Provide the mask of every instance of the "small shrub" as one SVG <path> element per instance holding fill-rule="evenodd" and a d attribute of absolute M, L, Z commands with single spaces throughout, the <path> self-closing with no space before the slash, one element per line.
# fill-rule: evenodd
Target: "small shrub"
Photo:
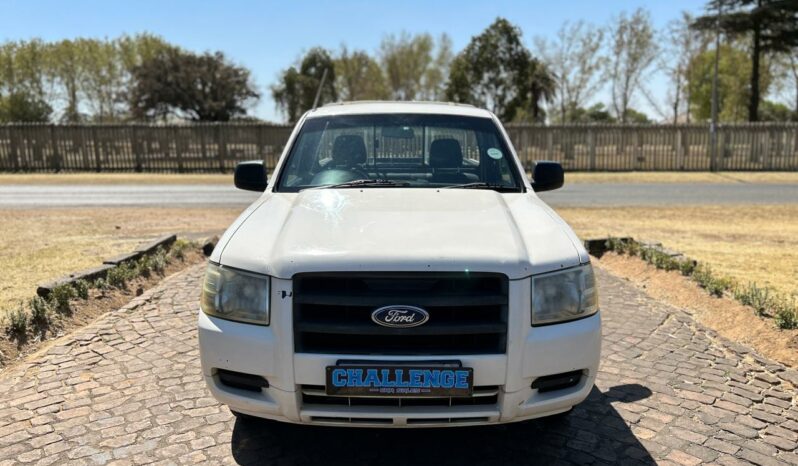
<path fill-rule="evenodd" d="M 127 289 L 127 281 L 135 277 L 135 267 L 127 264 L 121 264 L 109 270 L 106 276 L 106 281 L 108 285 L 119 289 Z"/>
<path fill-rule="evenodd" d="M 767 310 L 774 306 L 774 299 L 771 294 L 770 289 L 766 287 L 762 288 L 753 283 L 750 282 L 746 287 L 737 287 L 734 292 L 735 298 L 744 305 L 753 307 L 757 314 L 761 316 L 766 315 Z"/>
<path fill-rule="evenodd" d="M 725 291 L 731 288 L 732 284 L 731 280 L 726 277 L 716 277 L 708 266 L 698 266 L 694 271 L 692 277 L 700 286 L 708 291 L 712 295 L 718 297 L 722 297 Z"/>
<path fill-rule="evenodd" d="M 108 284 L 107 280 L 106 280 L 102 278 L 99 278 L 94 281 L 92 287 L 100 291 L 101 296 L 105 296 L 110 287 Z"/>
<path fill-rule="evenodd" d="M 782 329 L 794 329 L 798 328 L 798 306 L 794 300 L 783 299 L 778 302 L 775 307 L 775 321 L 777 326 Z"/>
<path fill-rule="evenodd" d="M 50 302 L 38 296 L 34 296 L 29 302 L 30 316 L 30 320 L 32 324 L 38 327 L 46 327 L 51 321 L 51 316 L 52 308 Z"/>
<path fill-rule="evenodd" d="M 154 254 L 150 256 L 150 265 L 153 271 L 159 274 L 163 274 L 167 265 L 167 259 L 165 251 L 159 247 Z"/>
<path fill-rule="evenodd" d="M 7 313 L 6 326 L 6 331 L 13 336 L 20 337 L 24 336 L 27 332 L 28 320 L 28 315 L 25 311 L 24 307 L 20 304 L 17 308 Z"/>
<path fill-rule="evenodd" d="M 170 251 L 170 255 L 182 261 L 185 257 L 185 251 L 192 246 L 192 242 L 184 239 L 178 239 L 172 244 Z"/>
<path fill-rule="evenodd" d="M 77 291 L 69 284 L 63 284 L 65 285 L 60 285 L 52 289 L 49 298 L 53 304 L 53 306 L 57 312 L 66 313 L 71 310 L 69 301 L 77 297 Z"/>
<path fill-rule="evenodd" d="M 678 268 L 682 275 L 686 276 L 690 276 L 694 273 L 697 264 L 694 260 L 684 259 L 679 262 Z"/>
<path fill-rule="evenodd" d="M 73 283 L 74 288 L 78 297 L 85 300 L 89 298 L 89 283 L 85 280 L 80 279 Z"/>
<path fill-rule="evenodd" d="M 152 266 L 150 258 L 145 256 L 139 259 L 136 264 L 135 269 L 136 267 L 136 275 L 142 276 L 148 278 L 151 274 Z"/>

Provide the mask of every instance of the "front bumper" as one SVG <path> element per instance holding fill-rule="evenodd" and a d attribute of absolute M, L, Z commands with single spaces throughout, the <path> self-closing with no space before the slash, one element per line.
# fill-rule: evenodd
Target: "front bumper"
<path fill-rule="evenodd" d="M 506 355 L 454 355 L 429 357 L 409 356 L 380 356 L 313 354 L 294 353 L 291 320 L 280 317 L 290 313 L 273 313 L 271 325 L 267 327 L 238 323 L 215 318 L 199 313 L 199 341 L 203 375 L 214 398 L 237 412 L 285 422 L 327 425 L 347 425 L 389 427 L 418 427 L 491 424 L 513 422 L 551 415 L 566 411 L 586 398 L 592 388 L 599 365 L 601 338 L 601 321 L 600 314 L 572 322 L 533 328 L 522 316 L 527 311 L 511 311 L 510 322 L 525 322 L 526 325 L 510 325 Z M 334 365 L 340 359 L 416 361 L 449 359 L 461 361 L 464 367 L 474 368 L 474 387 L 496 387 L 495 404 L 472 406 L 332 406 L 303 403 L 303 388 L 324 386 L 325 366 Z M 255 393 L 221 384 L 218 373 L 221 369 L 263 376 L 270 385 Z M 531 387 L 538 377 L 581 370 L 582 374 L 575 386 L 543 393 Z M 280 293 L 279 284 L 273 292 Z"/>

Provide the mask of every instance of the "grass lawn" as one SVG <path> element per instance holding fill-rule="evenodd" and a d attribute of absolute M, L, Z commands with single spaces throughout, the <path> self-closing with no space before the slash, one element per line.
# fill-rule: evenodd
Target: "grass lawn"
<path fill-rule="evenodd" d="M 793 294 L 798 297 L 798 250 L 795 246 L 795 240 L 798 236 L 798 204 L 754 206 L 749 205 L 611 208 L 561 208 L 556 210 L 574 229 L 580 237 L 631 236 L 637 239 L 661 242 L 666 247 L 680 251 L 695 259 L 708 264 L 716 271 L 731 276 L 743 284 L 752 281 L 762 286 L 770 286 L 785 294 Z"/>
<path fill-rule="evenodd" d="M 220 234 L 237 216 L 241 210 L 226 208 L 55 208 L 27 210 L 0 210 L 0 218 L 4 219 L 0 227 L 0 269 L 5 273 L 0 285 L 0 310 L 8 308 L 21 300 L 28 300 L 34 295 L 37 283 L 60 277 L 74 271 L 100 265 L 104 259 L 130 251 L 139 243 L 167 233 L 175 232 L 184 237 L 199 238 Z"/>

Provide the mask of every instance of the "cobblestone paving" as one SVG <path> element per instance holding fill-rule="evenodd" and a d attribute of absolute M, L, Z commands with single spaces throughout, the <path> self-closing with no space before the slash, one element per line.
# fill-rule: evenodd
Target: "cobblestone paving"
<path fill-rule="evenodd" d="M 197 266 L 167 280 L 160 286 L 0 376 L 0 464 L 50 464 L 237 463 L 250 464 L 565 464 L 614 463 L 637 464 L 798 464 L 798 408 L 796 402 L 797 373 L 762 358 L 743 347 L 726 342 L 679 311 L 653 301 L 625 282 L 600 271 L 605 334 L 601 372 L 589 400 L 575 409 L 567 419 L 535 421 L 510 425 L 461 429 L 385 430 L 316 428 L 255 421 L 237 421 L 210 397 L 201 380 L 195 330 L 196 306 L 202 267 Z"/>

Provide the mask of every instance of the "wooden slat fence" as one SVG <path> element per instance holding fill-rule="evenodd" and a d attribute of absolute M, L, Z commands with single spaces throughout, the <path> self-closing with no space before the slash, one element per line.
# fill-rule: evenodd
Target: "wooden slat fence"
<path fill-rule="evenodd" d="M 154 172 L 229 172 L 241 160 L 263 159 L 270 170 L 274 168 L 292 129 L 288 126 L 247 123 L 189 124 L 187 125 L 72 125 L 16 124 L 0 125 L 0 171 L 129 171 Z M 570 171 L 709 170 L 711 166 L 708 125 L 567 125 L 556 126 L 508 125 L 507 130 L 524 164 L 530 168 L 535 160 L 552 160 L 560 162 Z M 760 123 L 755 124 L 723 125 L 719 128 L 717 170 L 798 170 L 798 123 Z"/>

